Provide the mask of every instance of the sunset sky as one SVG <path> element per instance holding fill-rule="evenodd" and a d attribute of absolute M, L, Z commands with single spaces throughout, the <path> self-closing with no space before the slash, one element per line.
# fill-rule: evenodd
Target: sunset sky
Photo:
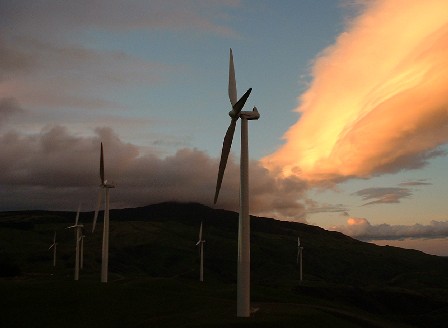
<path fill-rule="evenodd" d="M 251 213 L 312 224 L 339 231 L 363 240 L 419 249 L 429 253 L 448 256 L 448 55 L 448 2 L 444 0 L 366 0 L 242 1 L 232 0 L 40 1 L 0 0 L 0 210 L 46 209 L 75 211 L 80 201 L 84 210 L 93 210 L 99 183 L 99 147 L 103 141 L 105 152 L 106 177 L 118 186 L 111 193 L 111 207 L 116 208 L 140 206 L 162 201 L 194 201 L 212 205 L 222 141 L 228 125 L 230 105 L 227 93 L 229 48 L 233 49 L 239 97 L 249 88 L 253 88 L 245 109 L 258 106 L 261 118 L 249 124 L 251 171 Z M 237 131 L 217 207 L 238 210 L 238 178 L 239 136 Z"/>

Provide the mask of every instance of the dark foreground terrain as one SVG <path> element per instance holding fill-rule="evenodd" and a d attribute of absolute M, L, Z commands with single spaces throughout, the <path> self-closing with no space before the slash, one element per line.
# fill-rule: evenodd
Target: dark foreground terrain
<path fill-rule="evenodd" d="M 358 241 L 338 233 L 307 225 L 254 217 L 251 222 L 252 294 L 252 305 L 254 312 L 251 318 L 236 318 L 236 288 L 237 214 L 229 211 L 214 210 L 199 204 L 164 203 L 141 208 L 111 211 L 109 283 L 100 284 L 101 244 L 102 232 L 101 221 L 93 235 L 90 231 L 93 213 L 81 213 L 80 221 L 85 225 L 84 268 L 77 282 L 73 281 L 74 253 L 74 234 L 64 228 L 74 223 L 75 213 L 35 211 L 0 213 L 0 327 L 253 327 L 445 327 L 448 320 L 448 259 L 393 247 L 382 247 Z M 199 260 L 196 244 L 199 226 L 203 220 L 206 243 L 205 258 L 205 283 L 198 282 Z M 296 260 L 298 235 L 304 247 L 304 281 L 299 283 Z M 56 268 L 52 268 L 52 252 L 47 250 L 52 242 L 54 230 L 57 232 L 58 251 Z"/>

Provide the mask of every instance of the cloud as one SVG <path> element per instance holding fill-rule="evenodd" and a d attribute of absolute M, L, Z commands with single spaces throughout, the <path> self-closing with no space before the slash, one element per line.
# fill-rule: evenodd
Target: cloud
<path fill-rule="evenodd" d="M 239 8 L 241 4 L 238 0 L 210 1 L 151 1 L 135 0 L 127 2 L 116 0 L 80 1 L 65 3 L 55 0 L 30 2 L 21 0 L 16 1 L 0 1 L 0 10 L 2 17 L 0 28 L 0 97 L 15 97 L 23 106 L 49 110 L 88 110 L 95 109 L 122 110 L 129 107 L 129 99 L 143 88 L 165 83 L 170 79 L 178 79 L 178 72 L 185 73 L 186 68 L 146 59 L 142 55 L 126 53 L 130 47 L 109 48 L 112 38 L 120 38 L 118 45 L 131 39 L 146 44 L 145 33 L 157 32 L 200 33 L 229 37 L 235 37 L 236 33 L 230 26 L 226 12 Z"/>
<path fill-rule="evenodd" d="M 0 95 L 14 96 L 25 106 L 42 107 L 56 109 L 63 107 L 88 109 L 109 108 L 124 108 L 123 102 L 118 99 L 126 97 L 123 86 L 134 88 L 143 85 L 150 86 L 164 81 L 163 75 L 175 69 L 167 65 L 145 60 L 117 51 L 94 50 L 75 44 L 56 44 L 46 40 L 42 41 L 25 38 L 14 42 L 10 45 L 11 51 L 20 52 L 30 58 L 28 66 L 18 74 L 5 75 L 3 81 L 3 87 Z M 112 91 L 116 96 L 106 96 L 107 91 Z M 12 72 L 15 67 L 11 67 Z"/>
<path fill-rule="evenodd" d="M 99 152 L 100 142 L 104 143 L 106 178 L 117 186 L 111 193 L 111 207 L 116 208 L 141 206 L 164 201 L 175 201 L 198 202 L 208 205 L 212 205 L 218 166 L 218 160 L 199 150 L 186 148 L 178 150 L 175 154 L 162 158 L 150 151 L 143 152 L 135 145 L 123 142 L 110 128 L 97 128 L 92 136 L 78 136 L 71 134 L 64 126 L 47 126 L 39 134 L 25 135 L 12 131 L 0 135 L 0 184 L 1 210 L 24 209 L 59 209 L 72 210 L 82 201 L 84 210 L 93 209 L 96 199 L 99 182 Z M 251 202 L 252 214 L 273 216 L 293 220 L 304 220 L 305 206 L 299 201 L 306 189 L 306 184 L 294 177 L 282 179 L 272 177 L 267 170 L 253 160 L 251 164 Z M 218 204 L 219 208 L 237 210 L 239 202 L 239 166 L 230 157 L 224 179 Z"/>
<path fill-rule="evenodd" d="M 339 35 L 334 45 L 327 48 L 316 59 L 311 71 L 312 82 L 308 90 L 299 97 L 300 105 L 296 110 L 300 115 L 300 120 L 288 130 L 284 137 L 286 142 L 280 149 L 263 159 L 263 164 L 273 172 L 285 176 L 295 175 L 312 183 L 327 181 L 336 182 L 354 177 L 367 178 L 382 174 L 423 167 L 431 158 L 445 154 L 439 147 L 448 141 L 448 61 L 446 54 L 448 50 L 448 2 L 442 0 L 420 1 L 395 0 L 397 1 L 379 0 L 364 3 L 359 14 L 348 23 L 346 31 Z"/>
<path fill-rule="evenodd" d="M 20 50 L 13 47 L 8 47 L 5 40 L 0 35 L 0 82 L 4 79 L 12 77 L 19 73 L 28 71 L 33 65 L 32 61 L 32 57 L 30 54 L 24 53 Z"/>
<path fill-rule="evenodd" d="M 29 3 L 23 0 L 0 2 L 0 10 L 2 14 L 2 26 L 9 27 L 14 26 L 18 32 L 33 35 L 42 32 L 57 38 L 69 31 L 73 32 L 73 37 L 83 29 L 112 29 L 119 31 L 154 29 L 160 28 L 181 31 L 187 29 L 199 30 L 204 33 L 210 33 L 227 36 L 236 34 L 233 30 L 224 24 L 226 18 L 223 14 L 223 9 L 239 7 L 240 2 L 236 0 L 212 1 L 189 1 L 173 0 L 169 1 L 159 0 L 148 1 L 140 0 L 134 0 L 125 2 L 118 0 L 81 0 L 74 2 L 65 3 L 55 0 Z"/>
<path fill-rule="evenodd" d="M 18 114 L 23 113 L 24 111 L 19 105 L 15 98 L 0 98 L 0 127 L 11 117 Z"/>
<path fill-rule="evenodd" d="M 348 216 L 347 210 L 348 211 L 347 207 L 343 204 L 325 204 L 327 203 L 322 204 L 315 201 L 311 199 L 307 199 L 305 200 L 306 208 L 306 213 L 310 214 L 315 213 L 341 213 L 342 216 Z"/>
<path fill-rule="evenodd" d="M 429 225 L 413 224 L 415 225 L 391 225 L 387 224 L 371 225 L 367 219 L 351 217 L 347 220 L 347 224 L 342 226 L 334 226 L 329 228 L 329 230 L 338 231 L 355 238 L 367 241 L 372 240 L 384 240 L 388 239 L 393 240 L 399 240 L 409 238 L 435 238 L 446 237 L 448 234 L 448 221 L 431 221 Z"/>
<path fill-rule="evenodd" d="M 416 186 L 423 186 L 432 185 L 432 183 L 428 182 L 424 179 L 419 179 L 421 180 L 413 181 L 409 181 L 398 184 L 401 186 L 411 187 Z"/>
<path fill-rule="evenodd" d="M 412 196 L 411 190 L 407 188 L 395 187 L 379 187 L 375 188 L 368 188 L 360 190 L 354 193 L 354 195 L 361 196 L 363 200 L 373 200 L 362 205 L 364 206 L 366 205 L 379 204 L 383 204 L 398 203 L 404 198 L 408 198 Z"/>

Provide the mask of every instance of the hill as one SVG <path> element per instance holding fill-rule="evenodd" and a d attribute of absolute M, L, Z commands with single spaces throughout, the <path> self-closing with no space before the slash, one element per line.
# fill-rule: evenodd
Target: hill
<path fill-rule="evenodd" d="M 147 326 L 143 323 L 148 321 L 154 326 L 193 327 L 196 321 L 201 326 L 251 325 L 271 327 L 292 327 L 301 322 L 304 327 L 318 327 L 327 320 L 333 327 L 384 326 L 420 326 L 443 327 L 448 317 L 448 259 L 389 246 L 382 247 L 356 240 L 337 232 L 331 232 L 315 226 L 260 217 L 251 217 L 251 257 L 252 303 L 260 309 L 249 321 L 237 320 L 234 316 L 238 213 L 214 209 L 195 203 L 162 203 L 139 208 L 112 210 L 110 214 L 110 283 L 105 286 L 99 283 L 102 229 L 100 223 L 95 234 L 90 234 L 93 212 L 81 213 L 80 220 L 86 228 L 84 269 L 77 284 L 71 280 L 74 262 L 74 232 L 64 229 L 74 221 L 75 213 L 39 211 L 7 212 L 0 213 L 0 276 L 4 277 L 0 286 L 9 297 L 3 298 L 2 311 L 10 310 L 0 320 L 12 320 L 11 307 L 18 302 L 23 308 L 26 297 L 20 297 L 28 289 L 32 300 L 36 293 L 52 299 L 58 298 L 53 289 L 58 288 L 74 303 L 85 296 L 105 313 L 110 313 L 99 305 L 105 296 L 121 299 L 115 306 L 134 313 L 143 299 L 145 304 L 157 308 L 163 303 L 167 308 L 165 314 L 160 317 L 160 311 L 147 311 L 140 321 L 125 326 Z M 205 284 L 198 283 L 198 253 L 195 245 L 201 220 L 204 224 L 206 244 L 205 257 Z M 296 260 L 298 235 L 304 247 L 304 281 L 299 283 Z M 193 304 L 199 308 L 206 306 L 207 320 L 190 321 L 191 310 L 183 312 L 182 308 Z M 52 267 L 52 254 L 47 250 L 53 239 L 53 231 L 57 232 L 58 256 L 56 269 Z M 150 301 L 142 295 L 142 290 L 158 296 L 159 302 Z M 190 299 L 193 294 L 195 299 L 184 304 L 180 299 Z M 83 319 L 84 326 L 89 326 L 89 320 Z M 51 322 L 43 321 L 46 327 L 51 327 Z"/>

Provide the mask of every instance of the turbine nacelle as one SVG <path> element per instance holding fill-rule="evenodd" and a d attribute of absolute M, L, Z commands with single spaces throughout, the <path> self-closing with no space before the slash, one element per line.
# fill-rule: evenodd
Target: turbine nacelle
<path fill-rule="evenodd" d="M 255 106 L 252 111 L 244 111 L 240 112 L 240 118 L 243 118 L 249 120 L 258 120 L 260 117 L 260 115 L 257 108 Z"/>

